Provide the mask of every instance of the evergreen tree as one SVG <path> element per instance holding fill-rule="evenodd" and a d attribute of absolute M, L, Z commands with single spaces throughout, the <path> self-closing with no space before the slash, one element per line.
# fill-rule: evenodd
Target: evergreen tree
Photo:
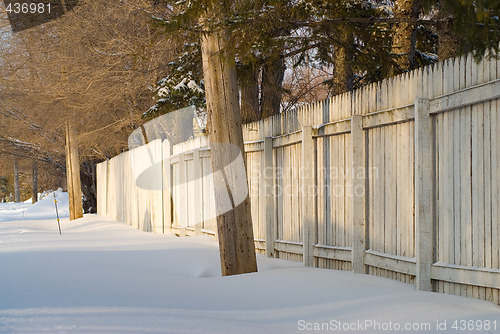
<path fill-rule="evenodd" d="M 163 114 L 192 105 L 196 106 L 198 112 L 201 113 L 205 112 L 206 104 L 203 76 L 201 57 L 201 51 L 199 42 L 185 43 L 182 48 L 182 52 L 178 58 L 168 64 L 170 70 L 169 74 L 158 82 L 153 94 L 157 102 L 142 115 L 145 119 L 151 119 Z"/>
<path fill-rule="evenodd" d="M 255 1 L 241 0 L 233 3 L 225 18 L 210 23 L 214 27 L 227 29 L 229 33 L 229 44 L 237 60 L 243 120 L 252 121 L 279 112 L 279 104 L 283 94 L 287 93 L 282 87 L 285 61 L 293 59 L 291 68 L 310 64 L 327 69 L 333 69 L 331 78 L 323 83 L 329 87 L 332 94 L 338 94 L 381 79 L 444 59 L 464 52 L 473 51 L 479 59 L 488 48 L 498 53 L 500 34 L 500 2 L 493 0 L 440 0 L 309 0 L 293 1 L 263 0 Z M 182 38 L 186 36 L 178 31 L 193 33 L 201 29 L 197 17 L 206 7 L 206 1 L 199 0 L 183 1 L 162 0 L 177 10 L 167 19 L 157 19 L 158 23 Z"/>

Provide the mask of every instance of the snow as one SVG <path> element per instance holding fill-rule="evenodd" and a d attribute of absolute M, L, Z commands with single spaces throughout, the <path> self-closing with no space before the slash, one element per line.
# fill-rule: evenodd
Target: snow
<path fill-rule="evenodd" d="M 188 77 L 183 78 L 178 84 L 173 87 L 173 90 L 191 90 L 196 93 L 200 93 L 204 94 L 204 90 L 193 80 L 188 78 L 192 76 L 192 74 L 188 72 Z M 169 95 L 170 91 L 167 87 L 163 87 L 158 90 L 158 95 L 160 96 L 164 96 Z"/>
<path fill-rule="evenodd" d="M 197 83 L 193 80 L 191 80 L 187 83 L 187 87 L 191 90 L 195 91 L 199 93 L 204 93 L 204 90 L 200 88 L 200 86 L 196 84 Z"/>
<path fill-rule="evenodd" d="M 24 220 L 48 218 L 56 218 L 56 213 L 54 199 L 54 192 L 43 195 L 43 199 L 32 205 L 31 204 L 31 199 L 22 203 L 0 203 L 0 222 L 10 220 Z M 58 212 L 60 217 L 65 217 L 69 216 L 69 203 L 68 194 L 59 190 L 55 192 L 55 194 L 57 200 Z"/>
<path fill-rule="evenodd" d="M 259 273 L 221 278 L 217 243 L 207 236 L 178 238 L 171 234 L 159 235 L 139 231 L 126 225 L 93 215 L 71 222 L 66 218 L 61 219 L 62 235 L 58 234 L 57 223 L 50 210 L 50 196 L 32 206 L 0 207 L 0 333 L 284 333 L 309 332 L 305 328 L 314 328 L 324 323 L 331 324 L 374 321 L 380 324 L 430 323 L 432 329 L 424 333 L 439 333 L 436 321 L 447 322 L 447 332 L 456 333 L 451 327 L 454 320 L 481 320 L 498 321 L 496 330 L 490 329 L 489 333 L 500 333 L 500 308 L 488 302 L 444 294 L 417 292 L 412 285 L 373 276 L 353 274 L 349 272 L 304 267 L 297 263 L 258 256 Z M 360 330 L 336 331 L 341 333 L 378 332 L 382 333 L 398 331 L 377 331 L 365 327 Z M 60 198 L 58 204 L 65 207 L 63 194 L 55 194 Z M 21 219 L 13 211 L 25 212 Z M 481 334 L 489 331 L 474 331 Z"/>

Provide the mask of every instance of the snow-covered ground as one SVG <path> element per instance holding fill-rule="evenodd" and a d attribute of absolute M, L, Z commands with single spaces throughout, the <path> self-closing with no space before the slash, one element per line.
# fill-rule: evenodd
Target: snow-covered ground
<path fill-rule="evenodd" d="M 438 333 L 449 332 L 500 333 L 500 308 L 488 302 L 441 294 L 417 292 L 413 286 L 386 279 L 340 271 L 306 268 L 298 263 L 258 257 L 259 273 L 221 278 L 217 244 L 208 237 L 179 238 L 172 235 L 157 235 L 138 231 L 125 225 L 92 215 L 71 222 L 66 218 L 61 219 L 62 235 L 58 233 L 57 222 L 49 209 L 54 207 L 49 198 L 38 203 L 38 208 L 46 212 L 46 218 L 32 207 L 0 207 L 0 333 L 273 333 L 299 333 L 320 331 L 342 333 L 392 333 L 397 332 Z M 474 326 L 482 326 L 482 331 L 454 330 L 454 323 L 459 329 L 465 324 L 456 320 L 474 320 Z M 63 211 L 68 209 L 62 198 L 58 203 Z M 489 321 L 489 331 L 484 329 Z M 410 325 L 411 331 L 403 330 Z"/>
<path fill-rule="evenodd" d="M 58 212 L 60 217 L 65 217 L 69 216 L 69 203 L 68 194 L 59 190 L 44 195 L 44 198 L 38 202 L 32 205 L 31 203 L 31 199 L 21 203 L 0 203 L 0 222 L 10 220 L 28 220 L 50 218 L 56 218 L 56 213 L 54 199 L 54 194 L 57 202 Z"/>

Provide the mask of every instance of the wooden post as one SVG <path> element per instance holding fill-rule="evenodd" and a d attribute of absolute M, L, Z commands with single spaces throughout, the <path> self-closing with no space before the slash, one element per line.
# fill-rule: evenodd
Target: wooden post
<path fill-rule="evenodd" d="M 198 149 L 193 152 L 193 158 L 194 180 L 193 178 L 194 186 L 194 201 L 190 204 L 193 210 L 194 221 L 195 225 L 195 235 L 201 235 L 202 226 L 203 222 L 203 202 L 202 179 L 202 163 L 200 157 L 200 150 Z"/>
<path fill-rule="evenodd" d="M 15 157 L 14 160 L 14 193 L 15 191 L 14 200 L 17 203 L 21 202 L 20 201 L 20 190 L 19 171 L 19 167 L 17 157 Z"/>
<path fill-rule="evenodd" d="M 263 164 L 262 177 L 264 193 L 265 198 L 264 203 L 264 210 L 262 211 L 264 216 L 263 222 L 265 222 L 266 232 L 266 253 L 267 257 L 275 257 L 275 238 L 276 240 L 275 231 L 275 212 L 274 208 L 273 175 L 274 170 L 273 167 L 273 141 L 272 137 L 266 137 L 264 141 Z"/>
<path fill-rule="evenodd" d="M 312 126 L 304 126 L 302 129 L 302 161 L 300 174 L 302 185 L 301 193 L 302 203 L 302 213 L 303 235 L 303 262 L 305 266 L 314 266 L 314 260 L 313 252 L 314 244 L 314 202 L 315 198 L 314 179 L 314 147 L 312 130 Z"/>
<path fill-rule="evenodd" d="M 253 272 L 257 271 L 257 266 L 249 197 L 247 192 L 245 199 L 239 203 L 234 202 L 232 190 L 241 191 L 241 187 L 246 186 L 246 181 L 240 176 L 247 170 L 243 165 L 243 170 L 228 168 L 233 162 L 234 154 L 230 154 L 232 149 L 237 149 L 245 161 L 241 116 L 239 104 L 239 93 L 234 56 L 230 52 L 231 46 L 226 43 L 229 39 L 227 31 L 211 31 L 211 27 L 207 26 L 201 37 L 201 44 L 207 106 L 209 137 L 210 141 L 213 173 L 218 173 L 224 176 L 224 181 L 220 182 L 214 182 L 214 189 L 222 276 Z M 219 6 L 215 4 L 206 11 L 216 20 L 223 18 Z M 233 209 L 228 211 L 223 210 L 222 204 L 227 195 L 232 199 Z M 242 185 L 234 184 L 235 180 Z M 225 180 L 233 183 L 228 185 Z M 229 149 L 222 149 L 218 147 L 226 147 Z"/>
<path fill-rule="evenodd" d="M 77 219 L 83 217 L 82 196 L 80 174 L 80 169 L 78 151 L 78 146 L 75 131 L 73 127 L 68 124 L 66 126 L 66 162 L 67 184 L 69 199 L 70 220 Z"/>
<path fill-rule="evenodd" d="M 432 193 L 433 189 L 432 164 L 432 130 L 431 117 L 429 111 L 429 100 L 418 98 L 415 103 L 415 207 L 416 241 L 416 289 L 426 291 L 432 291 L 431 276 L 431 266 L 433 262 L 433 251 L 434 246 L 433 237 L 433 206 Z"/>
<path fill-rule="evenodd" d="M 352 161 L 351 167 L 352 181 L 352 204 L 351 211 L 353 241 L 352 248 L 352 271 L 356 273 L 365 273 L 364 259 L 365 243 L 366 236 L 365 213 L 366 192 L 365 185 L 365 173 L 362 172 L 365 170 L 365 152 L 364 154 L 365 143 L 363 139 L 363 129 L 362 125 L 363 115 L 356 114 L 351 116 L 351 139 Z"/>
<path fill-rule="evenodd" d="M 38 200 L 38 176 L 37 161 L 35 160 L 32 165 L 32 202 L 33 204 L 37 202 Z"/>

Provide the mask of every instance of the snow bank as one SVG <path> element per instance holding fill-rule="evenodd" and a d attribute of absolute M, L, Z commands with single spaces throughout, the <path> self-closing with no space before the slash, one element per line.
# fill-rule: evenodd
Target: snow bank
<path fill-rule="evenodd" d="M 398 331 L 407 333 L 456 333 L 452 326 L 454 320 L 497 321 L 497 328 L 474 333 L 498 333 L 500 324 L 500 308 L 488 302 L 441 294 L 418 292 L 410 285 L 387 279 L 332 270 L 304 268 L 302 264 L 258 256 L 259 273 L 221 278 L 217 243 L 208 237 L 178 238 L 172 235 L 157 235 L 136 230 L 128 226 L 87 214 L 83 219 L 69 222 L 67 218 L 62 220 L 62 236 L 58 234 L 56 220 L 31 220 L 0 222 L 0 333 L 267 333 L 302 333 L 318 325 L 361 324 L 370 321 L 380 324 L 430 324 L 431 330 Z M 355 330 L 330 330 L 339 333 L 394 333 L 398 330 L 378 330 L 356 327 Z M 437 325 L 445 322 L 447 331 L 438 330 Z"/>
<path fill-rule="evenodd" d="M 26 203 L 0 203 L 0 221 L 17 220 L 48 219 L 56 219 L 56 213 L 54 199 L 54 192 L 56 197 L 59 215 L 61 217 L 69 217 L 69 201 L 68 194 L 58 190 L 59 191 L 52 192 L 48 194 L 35 204 Z"/>

